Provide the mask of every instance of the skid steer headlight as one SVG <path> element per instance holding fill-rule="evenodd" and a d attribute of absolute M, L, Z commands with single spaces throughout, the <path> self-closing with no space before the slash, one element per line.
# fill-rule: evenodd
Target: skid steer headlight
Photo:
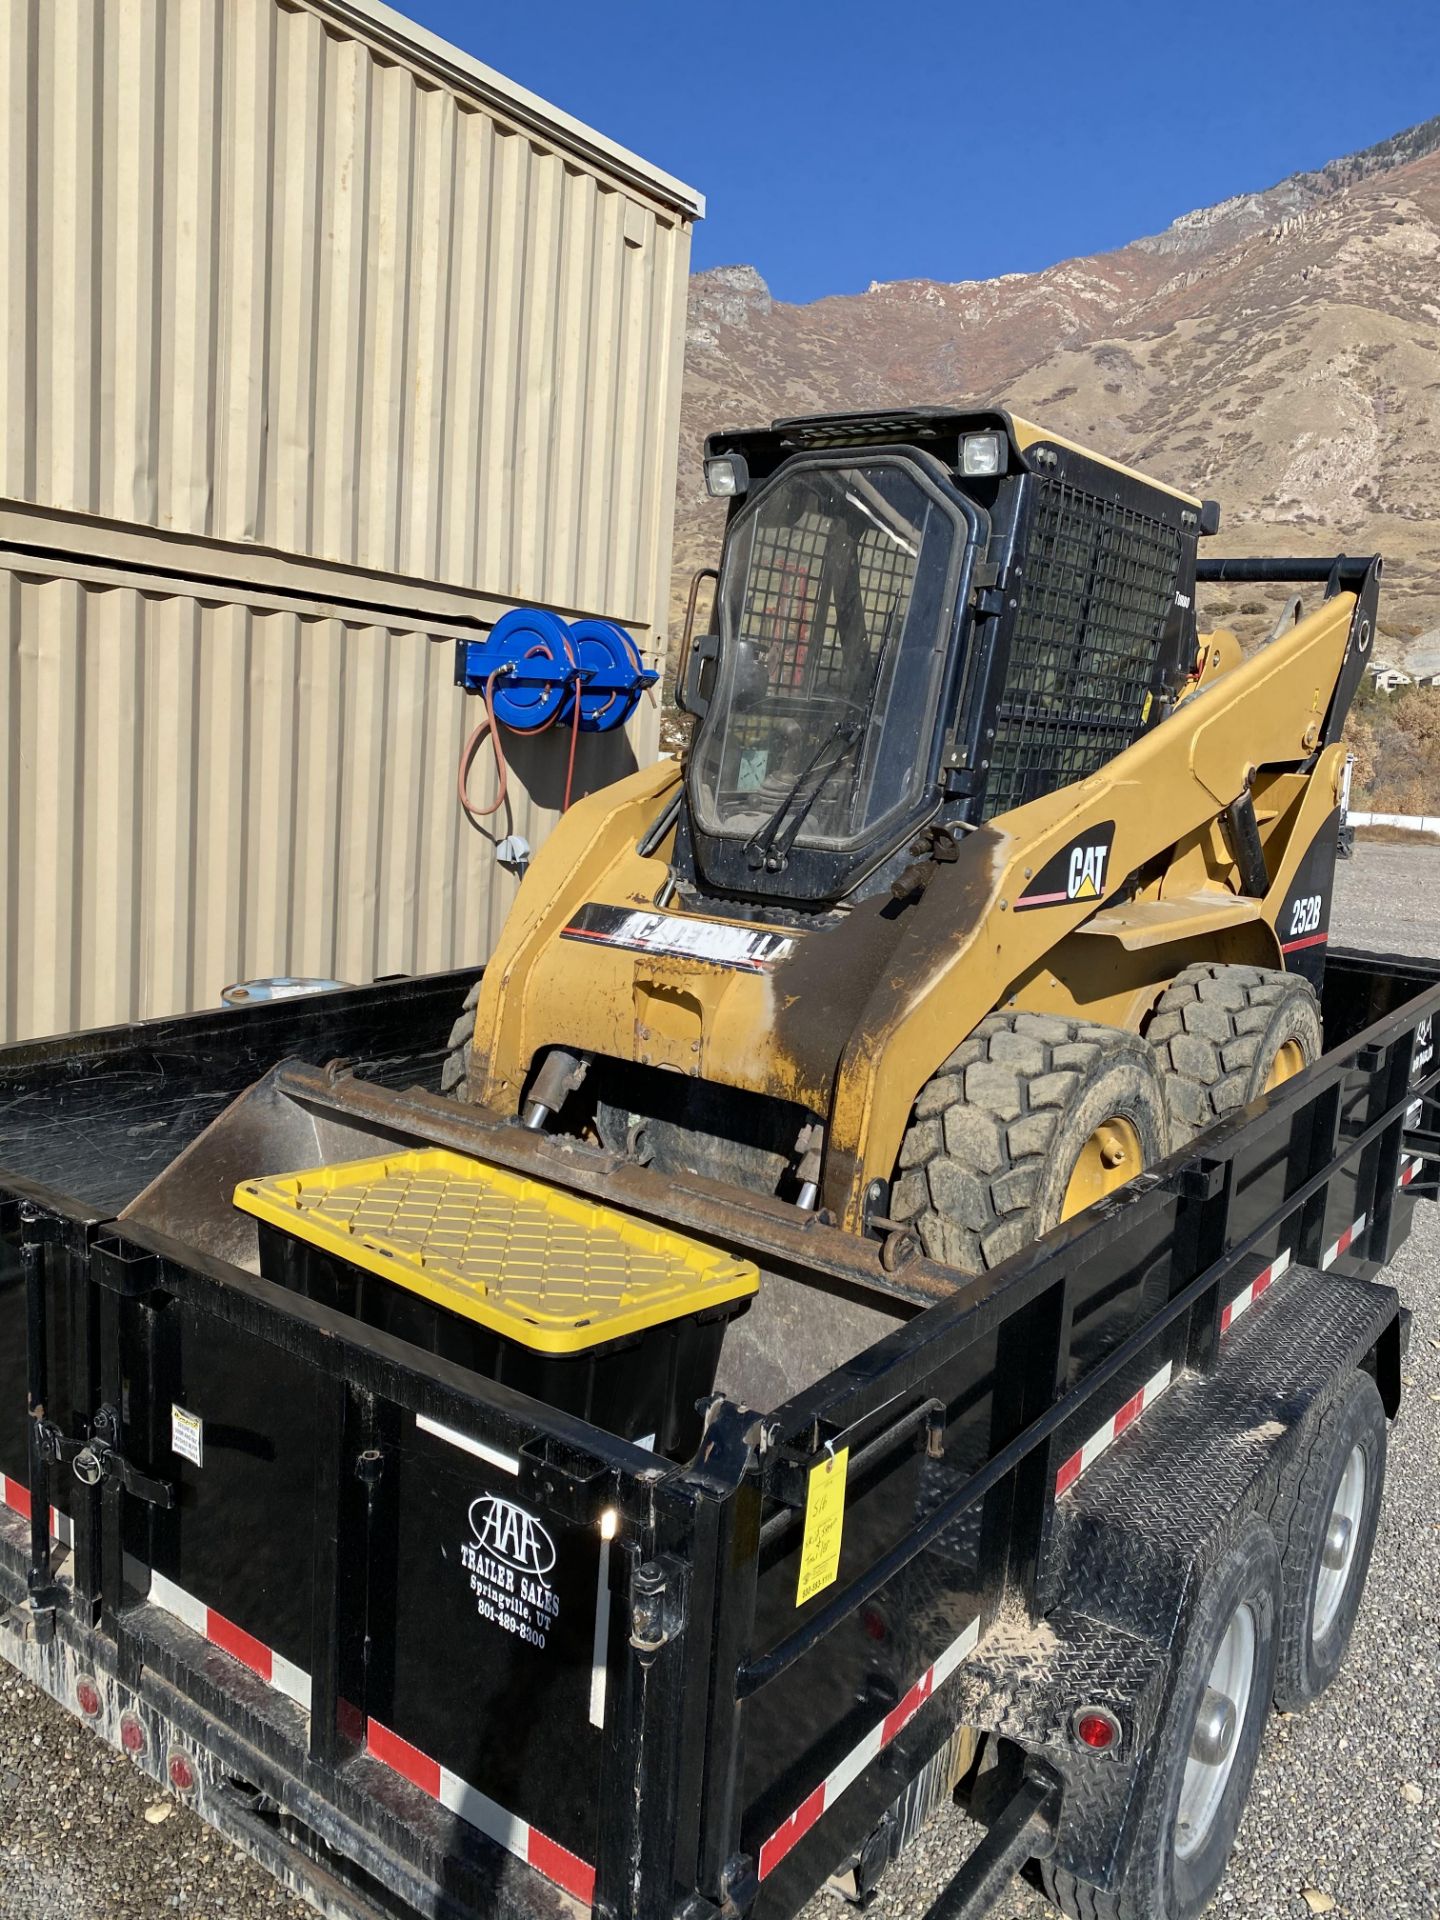
<path fill-rule="evenodd" d="M 961 441 L 961 472 L 966 477 L 989 477 L 998 475 L 1004 471 L 1004 436 L 997 432 L 980 432 L 964 435 Z"/>
<path fill-rule="evenodd" d="M 723 498 L 741 497 L 747 492 L 749 483 L 748 464 L 740 454 L 731 453 L 707 458 L 704 463 L 707 491 L 712 497 Z"/>

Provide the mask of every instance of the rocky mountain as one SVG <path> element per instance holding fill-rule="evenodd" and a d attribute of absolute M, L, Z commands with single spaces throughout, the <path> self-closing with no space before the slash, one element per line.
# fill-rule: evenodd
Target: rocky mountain
<path fill-rule="evenodd" d="M 1393 659 L 1440 624 L 1440 116 L 1374 148 L 1176 221 L 1167 231 L 1110 253 L 986 281 L 874 283 L 865 293 L 796 306 L 775 301 L 754 269 L 736 265 L 696 275 L 691 287 L 676 550 L 676 613 L 692 570 L 715 559 L 721 517 L 702 489 L 698 454 L 705 431 L 797 412 L 923 402 L 1000 403 L 1223 504 L 1224 526 L 1211 552 L 1383 552 L 1388 570 L 1381 611 L 1382 644 Z M 1208 610 L 1243 630 L 1264 630 L 1263 608 L 1230 592 Z"/>

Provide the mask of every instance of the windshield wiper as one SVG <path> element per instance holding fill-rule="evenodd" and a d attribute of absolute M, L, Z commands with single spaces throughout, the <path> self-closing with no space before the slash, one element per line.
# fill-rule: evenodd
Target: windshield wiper
<path fill-rule="evenodd" d="M 772 813 L 743 845 L 750 867 L 761 868 L 777 851 L 775 841 L 793 806 L 795 811 L 789 822 L 789 833 L 778 851 L 783 861 L 809 812 L 829 778 L 843 763 L 864 732 L 864 718 L 853 716 L 848 719 L 837 719 Z M 827 764 L 821 764 L 824 756 L 839 739 L 841 748 Z"/>

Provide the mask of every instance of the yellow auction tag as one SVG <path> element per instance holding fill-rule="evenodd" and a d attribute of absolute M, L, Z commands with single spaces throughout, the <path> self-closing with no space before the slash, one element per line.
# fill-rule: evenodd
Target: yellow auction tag
<path fill-rule="evenodd" d="M 842 1542 L 848 1459 L 848 1447 L 830 1455 L 809 1471 L 796 1603 L 800 1607 L 836 1580 Z"/>

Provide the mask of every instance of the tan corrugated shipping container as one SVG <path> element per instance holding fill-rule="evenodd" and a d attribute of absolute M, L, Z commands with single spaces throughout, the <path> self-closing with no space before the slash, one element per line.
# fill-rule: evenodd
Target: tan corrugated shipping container
<path fill-rule="evenodd" d="M 663 645 L 690 227 L 702 208 L 695 193 L 369 0 L 0 0 L 0 277 L 9 305 L 0 345 L 0 640 L 5 650 L 0 1035 L 12 1037 L 211 1004 L 231 978 L 287 971 L 355 978 L 482 959 L 515 885 L 454 805 L 454 763 L 477 710 L 451 685 L 454 635 L 518 602 L 619 619 L 648 653 Z M 568 737 L 558 733 L 521 753 L 512 827 L 536 844 L 555 815 Z M 582 735 L 577 756 L 584 786 L 618 769 L 625 743 Z M 628 752 L 653 757 L 656 717 L 642 705 Z"/>

